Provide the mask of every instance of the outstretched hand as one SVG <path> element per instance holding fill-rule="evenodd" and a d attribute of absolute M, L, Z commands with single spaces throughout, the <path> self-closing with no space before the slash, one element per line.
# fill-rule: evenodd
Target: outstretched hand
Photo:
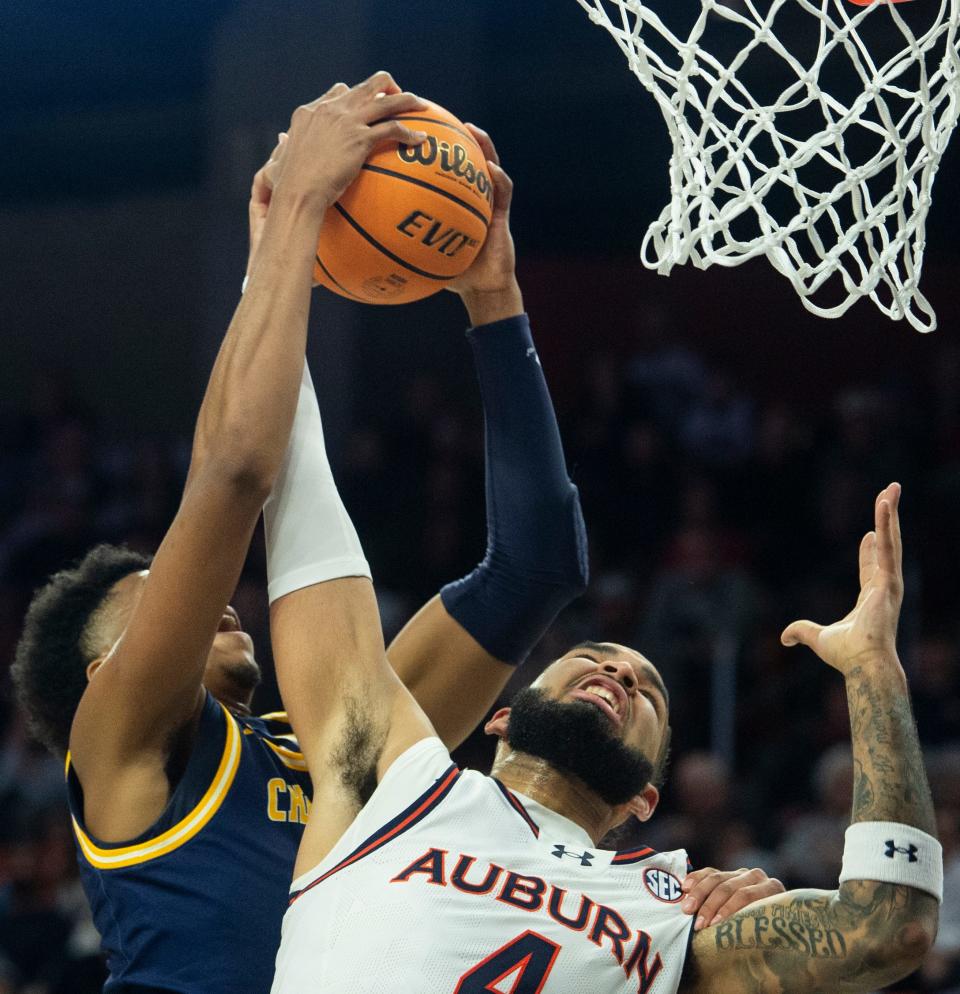
<path fill-rule="evenodd" d="M 795 621 L 782 632 L 781 641 L 786 646 L 801 644 L 808 646 L 826 663 L 845 674 L 855 666 L 874 660 L 896 658 L 896 632 L 903 596 L 902 551 L 898 511 L 901 489 L 899 483 L 890 483 L 877 497 L 875 503 L 875 529 L 866 534 L 860 544 L 859 557 L 860 594 L 854 607 L 844 618 L 830 625 L 821 625 L 808 620 Z"/>

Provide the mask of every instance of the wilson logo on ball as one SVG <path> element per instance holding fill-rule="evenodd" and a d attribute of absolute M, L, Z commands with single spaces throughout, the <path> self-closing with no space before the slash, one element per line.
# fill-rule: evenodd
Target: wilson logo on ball
<path fill-rule="evenodd" d="M 459 143 L 451 144 L 444 140 L 439 141 L 432 135 L 428 135 L 427 140 L 419 146 L 408 146 L 401 143 L 398 147 L 398 155 L 404 162 L 421 164 L 427 167 L 438 163 L 441 170 L 463 179 L 475 187 L 477 192 L 489 203 L 493 202 L 492 185 L 487 174 L 472 163 L 467 148 Z"/>
<path fill-rule="evenodd" d="M 661 901 L 673 904 L 683 897 L 680 882 L 674 875 L 664 870 L 652 867 L 644 870 L 643 875 L 644 884 L 653 897 Z"/>
<path fill-rule="evenodd" d="M 421 145 L 408 147 L 394 143 L 374 150 L 361 167 L 359 175 L 328 210 L 319 233 L 314 270 L 314 281 L 353 301 L 390 305 L 419 300 L 436 292 L 463 273 L 477 256 L 487 235 L 496 198 L 482 148 L 467 126 L 439 105 L 427 102 L 422 111 L 395 119 L 429 136 Z"/>

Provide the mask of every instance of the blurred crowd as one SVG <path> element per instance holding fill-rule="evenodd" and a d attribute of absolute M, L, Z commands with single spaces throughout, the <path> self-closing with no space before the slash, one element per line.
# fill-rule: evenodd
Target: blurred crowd
<path fill-rule="evenodd" d="M 907 591 L 900 640 L 938 811 L 947 882 L 939 940 L 922 971 L 897 986 L 902 991 L 960 992 L 960 627 L 957 620 L 960 483 L 960 349 L 947 350 L 917 376 L 848 386 L 809 412 L 743 390 L 735 368 L 710 359 L 692 347 L 654 337 L 634 356 L 595 354 L 556 400 L 572 475 L 580 489 L 591 539 L 592 582 L 587 594 L 564 613 L 516 679 L 529 682 L 549 660 L 583 637 L 623 642 L 642 650 L 660 669 L 672 693 L 673 757 L 660 811 L 649 824 L 630 826 L 626 833 L 659 849 L 687 848 L 695 866 L 761 866 L 789 886 L 834 887 L 853 790 L 848 718 L 842 680 L 804 649 L 783 650 L 778 633 L 795 616 L 830 621 L 846 613 L 856 595 L 856 549 L 871 520 L 872 496 L 892 478 L 902 481 Z M 4 412 L 0 425 L 0 653 L 9 663 L 32 589 L 100 539 L 154 551 L 176 509 L 189 455 L 188 437 L 145 437 L 101 422 L 63 374 L 50 370 L 33 385 L 29 409 Z M 441 370 L 424 369 L 375 412 L 357 404 L 356 420 L 334 469 L 374 570 L 387 637 L 444 583 L 466 572 L 482 554 L 484 535 L 482 428 L 478 400 L 450 387 Z M 5 678 L 0 681 L 0 994 L 88 994 L 103 981 L 96 937 L 78 884 L 59 765 L 29 742 Z M 267 673 L 258 703 L 267 711 L 278 703 L 270 678 L 262 546 L 256 543 L 234 601 Z M 478 735 L 466 742 L 459 760 L 481 768 L 490 761 L 490 744 Z M 722 666 L 733 694 L 719 700 L 714 676 Z M 732 738 L 717 734 L 731 716 Z"/>

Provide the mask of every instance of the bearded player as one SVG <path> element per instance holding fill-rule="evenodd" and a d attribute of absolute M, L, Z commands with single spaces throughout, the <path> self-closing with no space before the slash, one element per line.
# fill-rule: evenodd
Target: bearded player
<path fill-rule="evenodd" d="M 311 804 L 304 761 L 283 714 L 252 718 L 248 707 L 260 675 L 249 639 L 226 599 L 236 579 L 262 499 L 277 473 L 284 473 L 287 511 L 300 517 L 297 544 L 307 550 L 318 537 L 312 522 L 323 515 L 328 473 L 314 474 L 308 451 L 321 436 L 307 409 L 296 408 L 318 210 L 355 172 L 369 143 L 414 137 L 404 129 L 370 124 L 387 105 L 400 112 L 420 105 L 383 73 L 350 90 L 343 84 L 295 115 L 281 172 L 279 152 L 255 178 L 250 206 L 251 242 L 250 286 L 221 349 L 199 417 L 190 474 L 178 516 L 154 561 L 122 549 L 100 546 L 38 593 L 31 608 L 13 672 L 37 735 L 58 755 L 70 747 L 69 788 L 82 877 L 108 955 L 110 993 L 261 994 L 268 990 L 293 861 Z M 487 459 L 488 492 L 507 525 L 493 518 L 485 563 L 430 602 L 391 645 L 391 660 L 452 746 L 472 728 L 558 609 L 578 592 L 584 581 L 583 533 L 575 488 L 555 471 L 559 440 L 543 380 L 503 350 L 529 332 L 517 327 L 474 329 L 476 361 L 488 380 L 487 424 L 497 442 Z M 709 869 L 698 872 L 689 890 L 690 910 L 727 914 L 757 893 L 779 889 L 756 871 L 723 874 Z M 529 530 L 531 493 L 540 526 Z M 472 285 L 469 275 L 456 288 L 468 300 Z M 292 440 L 282 459 L 293 416 Z"/>
<path fill-rule="evenodd" d="M 872 991 L 915 970 L 935 937 L 942 882 L 942 857 L 906 685 L 894 644 L 903 591 L 897 484 L 891 484 L 875 500 L 874 525 L 859 548 L 860 595 L 851 613 L 831 626 L 796 621 L 782 633 L 784 645 L 806 644 L 846 680 L 857 782 L 839 886 L 835 891 L 796 891 L 752 904 L 725 923 L 695 932 L 680 907 L 687 854 L 602 850 L 598 841 L 630 815 L 646 821 L 657 807 L 657 772 L 669 735 L 669 701 L 662 680 L 648 659 L 624 646 L 590 642 L 569 651 L 486 727 L 501 739 L 492 777 L 457 769 L 424 714 L 386 663 L 372 586 L 366 577 L 332 577 L 333 559 L 311 565 L 327 581 L 279 584 L 270 612 L 280 687 L 326 814 L 304 830 L 272 994 L 371 993 L 385 989 L 444 994 L 688 991 L 698 994 Z M 268 533 L 283 536 L 283 516 L 268 522 Z M 288 562 L 273 561 L 267 570 L 284 577 Z"/>

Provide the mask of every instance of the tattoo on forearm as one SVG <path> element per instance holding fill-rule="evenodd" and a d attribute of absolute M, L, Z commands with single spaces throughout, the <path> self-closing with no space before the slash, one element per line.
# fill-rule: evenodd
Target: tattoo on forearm
<path fill-rule="evenodd" d="M 847 692 L 853 741 L 855 773 L 852 821 L 883 820 L 911 824 L 931 834 L 935 833 L 934 813 L 913 717 L 907 695 L 891 681 L 884 681 L 858 667 L 847 676 Z"/>
<path fill-rule="evenodd" d="M 928 921 L 936 914 L 936 903 L 929 896 L 911 888 L 871 882 L 849 882 L 838 894 L 817 891 L 795 892 L 789 904 L 772 904 L 745 910 L 713 930 L 716 953 L 721 956 L 739 951 L 732 985 L 729 973 L 725 975 L 726 989 L 742 994 L 763 994 L 770 991 L 807 991 L 811 990 L 862 991 L 882 986 L 906 972 L 899 966 L 901 952 L 906 957 L 917 938 L 914 923 Z"/>
<path fill-rule="evenodd" d="M 797 891 L 778 901 L 748 908 L 712 930 L 713 941 L 708 951 L 724 963 L 717 973 L 700 974 L 705 983 L 698 989 L 716 994 L 794 994 L 829 991 L 833 994 L 857 994 L 887 985 L 912 969 L 936 930 L 937 904 L 932 896 L 906 886 L 851 879 L 836 892 Z M 897 673 L 858 666 L 847 674 L 847 692 L 853 740 L 854 773 L 853 822 L 875 820 L 903 822 L 934 834 L 934 813 L 909 700 Z"/>
<path fill-rule="evenodd" d="M 716 932 L 717 950 L 763 948 L 784 948 L 812 958 L 844 958 L 847 954 L 846 943 L 841 932 L 835 928 L 824 928 L 786 915 L 783 908 L 772 907 L 769 914 L 759 914 L 736 918 L 717 927 Z"/>

